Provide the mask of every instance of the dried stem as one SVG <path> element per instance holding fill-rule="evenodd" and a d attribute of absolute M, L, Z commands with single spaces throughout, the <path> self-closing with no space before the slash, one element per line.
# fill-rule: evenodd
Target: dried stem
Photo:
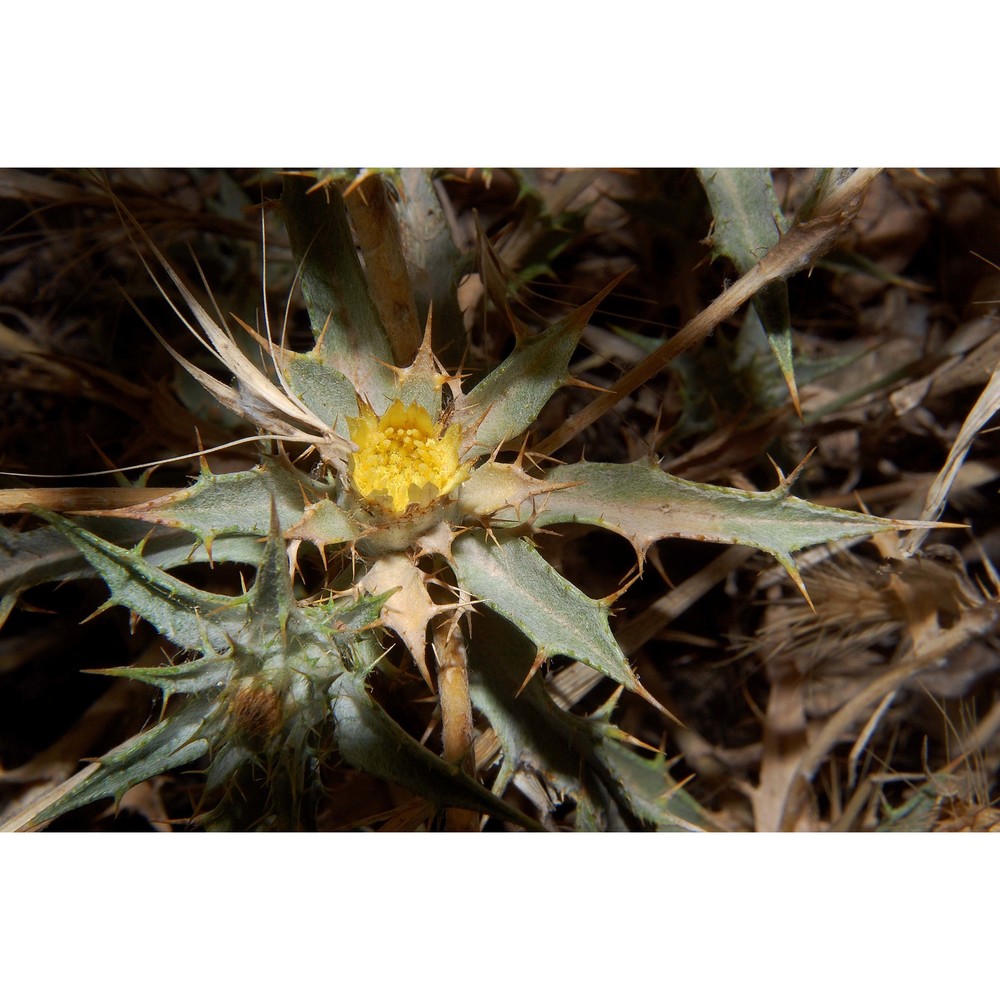
<path fill-rule="evenodd" d="M 459 614 L 438 621 L 433 627 L 433 645 L 436 657 L 443 736 L 443 756 L 446 761 L 460 765 L 470 776 L 475 777 L 475 767 L 472 749 L 475 732 L 473 726 L 465 643 L 459 624 Z M 453 808 L 446 811 L 446 826 L 449 831 L 474 831 L 478 829 L 479 817 L 474 811 Z"/>
<path fill-rule="evenodd" d="M 608 392 L 603 393 L 532 449 L 536 453 L 551 454 L 636 390 L 678 356 L 704 340 L 713 330 L 769 283 L 782 279 L 810 266 L 833 247 L 860 209 L 864 192 L 880 171 L 876 169 L 862 169 L 857 171 L 823 201 L 809 221 L 797 224 L 788 231 L 760 262 L 690 321 L 672 338 L 622 377 Z"/>
<path fill-rule="evenodd" d="M 373 276 L 369 286 L 376 307 L 389 338 L 396 363 L 409 366 L 420 347 L 422 332 L 401 247 L 400 232 L 395 210 L 388 197 L 382 177 L 372 173 L 345 194 L 345 204 L 361 248 L 369 275 Z"/>
<path fill-rule="evenodd" d="M 92 512 L 98 508 L 107 510 L 122 508 L 149 501 L 177 492 L 177 487 L 156 488 L 128 487 L 89 488 L 80 487 L 50 488 L 38 487 L 0 490 L 0 513 L 13 513 L 29 505 L 42 506 L 49 510 L 60 512 Z"/>
<path fill-rule="evenodd" d="M 812 740 L 809 749 L 802 757 L 788 786 L 789 792 L 778 829 L 790 830 L 806 802 L 809 785 L 830 751 L 862 716 L 890 692 L 895 691 L 916 674 L 937 664 L 976 637 L 994 630 L 1000 613 L 1000 607 L 995 600 L 988 600 L 979 607 L 968 609 L 958 623 L 932 640 L 920 655 L 906 655 L 902 661 L 871 682 L 830 717 Z"/>

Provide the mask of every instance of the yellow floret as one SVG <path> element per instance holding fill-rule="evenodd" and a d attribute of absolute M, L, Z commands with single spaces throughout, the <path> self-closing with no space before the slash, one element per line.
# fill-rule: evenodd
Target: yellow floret
<path fill-rule="evenodd" d="M 454 424 L 442 433 L 442 428 L 434 424 L 426 410 L 414 403 L 407 406 L 397 399 L 380 418 L 363 406 L 359 417 L 348 420 L 351 437 L 358 450 L 350 457 L 349 470 L 355 489 L 365 500 L 393 513 L 403 513 L 411 503 L 425 506 L 440 496 L 446 495 L 468 476 L 459 461 L 460 426 Z"/>

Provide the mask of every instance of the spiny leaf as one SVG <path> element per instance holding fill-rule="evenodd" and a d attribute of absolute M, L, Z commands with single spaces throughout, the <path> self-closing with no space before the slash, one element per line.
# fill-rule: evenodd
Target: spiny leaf
<path fill-rule="evenodd" d="M 229 643 L 229 637 L 245 618 L 244 599 L 227 597 L 202 591 L 183 582 L 149 563 L 136 552 L 118 547 L 57 514 L 37 509 L 35 513 L 58 529 L 74 544 L 97 571 L 110 590 L 112 603 L 123 605 L 149 622 L 158 632 L 185 649 L 205 649 L 206 643 L 217 652 L 224 652 Z"/>
<path fill-rule="evenodd" d="M 68 540 L 64 533 L 53 527 L 45 527 L 26 532 L 12 532 L 0 526 L 0 592 L 5 598 L 42 583 L 92 577 L 98 574 L 77 546 Z M 187 564 L 208 562 L 208 552 L 187 531 L 154 529 L 136 522 L 109 518 L 78 518 L 75 523 L 125 547 L 131 547 L 143 542 L 143 557 L 149 564 L 165 569 Z M 212 550 L 213 561 L 257 565 L 264 551 L 257 538 L 234 537 L 217 541 Z"/>
<path fill-rule="evenodd" d="M 250 535 L 265 536 L 269 530 L 272 502 L 276 507 L 280 525 L 286 529 L 301 520 L 305 510 L 307 489 L 315 490 L 318 484 L 307 485 L 302 476 L 276 461 L 265 459 L 262 465 L 252 470 L 217 476 L 205 471 L 191 486 L 156 500 L 114 511 L 114 516 L 132 518 L 187 530 L 211 542 L 219 535 Z"/>
<path fill-rule="evenodd" d="M 180 308 L 176 306 L 150 265 L 145 264 L 149 275 L 176 315 L 201 344 L 236 377 L 236 387 L 227 385 L 195 366 L 170 346 L 136 306 L 137 311 L 154 335 L 183 369 L 224 406 L 270 432 L 282 435 L 295 434 L 301 424 L 314 433 L 327 431 L 322 421 L 285 393 L 284 388 L 276 385 L 242 352 L 216 305 L 215 310 L 222 322 L 221 327 L 204 308 L 135 219 L 119 202 L 120 211 L 131 220 L 138 233 L 180 294 L 201 330 L 195 328 Z M 338 442 L 337 451 L 344 443 Z"/>
<path fill-rule="evenodd" d="M 331 625 L 338 635 L 365 630 L 380 619 L 382 608 L 390 594 L 383 593 L 374 595 L 366 595 L 356 599 L 336 599 L 306 606 L 299 610 L 312 622 L 315 631 L 328 632 Z"/>
<path fill-rule="evenodd" d="M 587 323 L 600 303 L 625 276 L 621 274 L 591 299 L 542 334 L 520 340 L 512 353 L 472 390 L 458 406 L 456 416 L 471 428 L 472 434 L 463 457 L 472 458 L 490 453 L 501 443 L 515 437 L 530 425 L 553 393 L 567 382 L 569 361 Z"/>
<path fill-rule="evenodd" d="M 625 803 L 633 814 L 659 831 L 717 830 L 717 826 L 704 812 L 696 800 L 671 777 L 664 757 L 644 758 L 618 740 L 605 737 L 594 747 L 594 755 L 602 762 L 610 779 L 615 782 L 616 796 Z"/>
<path fill-rule="evenodd" d="M 272 500 L 270 532 L 267 537 L 264 554 L 253 587 L 248 595 L 247 612 L 247 621 L 252 638 L 251 642 L 262 648 L 278 633 L 284 640 L 290 615 L 297 610 L 293 594 L 287 557 L 276 506 Z"/>
<path fill-rule="evenodd" d="M 558 797 L 571 797 L 577 802 L 578 824 L 587 825 L 586 816 L 593 817 L 593 828 L 607 829 L 610 812 L 622 816 L 615 825 L 624 830 L 651 826 L 663 830 L 682 828 L 683 823 L 711 827 L 692 798 L 676 786 L 662 758 L 648 762 L 607 734 L 610 727 L 605 723 L 575 716 L 555 705 L 538 675 L 519 693 L 519 689 L 533 658 L 532 644 L 508 622 L 486 610 L 471 623 L 475 641 L 470 644 L 470 689 L 474 705 L 487 717 L 505 751 L 492 791 L 501 795 L 519 768 L 541 775 Z M 641 777 L 641 789 L 630 787 L 633 780 Z"/>
<path fill-rule="evenodd" d="M 452 559 L 459 587 L 484 602 L 521 629 L 537 645 L 539 657 L 565 655 L 586 663 L 630 690 L 637 690 L 638 684 L 608 626 L 608 612 L 605 605 L 588 597 L 558 574 L 526 539 L 501 535 L 491 538 L 477 528 L 461 535 L 453 542 Z"/>
<path fill-rule="evenodd" d="M 585 797 L 586 791 L 580 782 L 581 762 L 587 755 L 588 747 L 577 730 L 566 731 L 562 713 L 545 691 L 540 677 L 536 675 L 520 690 L 536 655 L 533 644 L 518 628 L 487 609 L 477 615 L 471 626 L 473 639 L 469 647 L 470 694 L 474 705 L 487 719 L 503 746 L 503 757 L 492 787 L 495 794 L 502 795 L 519 769 L 527 768 L 544 775 L 548 784 L 562 796 Z"/>
<path fill-rule="evenodd" d="M 304 404 L 332 428 L 344 435 L 347 431 L 346 419 L 358 416 L 357 394 L 349 379 L 315 351 L 307 354 L 285 351 L 281 356 L 282 370 L 291 389 Z"/>
<path fill-rule="evenodd" d="M 461 255 L 452 238 L 452 233 L 434 185 L 432 171 L 424 168 L 401 169 L 400 178 L 403 194 L 397 209 L 402 241 L 410 271 L 414 294 L 419 315 L 426 316 L 433 310 L 433 335 L 437 357 L 450 366 L 457 366 L 461 361 L 467 336 L 457 295 L 457 287 Z"/>
<path fill-rule="evenodd" d="M 48 822 L 76 808 L 111 796 L 117 804 L 129 789 L 143 781 L 172 769 L 195 761 L 206 753 L 209 744 L 197 736 L 204 722 L 204 705 L 195 701 L 188 704 L 177 714 L 123 744 L 101 758 L 98 769 L 35 817 L 32 825 L 37 826 Z"/>
<path fill-rule="evenodd" d="M 432 350 L 431 332 L 429 323 L 426 333 L 410 366 L 398 372 L 398 384 L 395 396 L 405 405 L 416 404 L 423 408 L 435 423 L 439 422 L 442 406 L 442 389 L 446 379 L 434 357 Z"/>
<path fill-rule="evenodd" d="M 403 553 L 391 553 L 377 560 L 358 585 L 368 594 L 385 594 L 382 617 L 385 626 L 397 634 L 411 654 L 429 689 L 434 690 L 426 660 L 427 630 L 429 623 L 443 610 L 432 599 L 427 589 L 425 574 Z"/>
<path fill-rule="evenodd" d="M 207 656 L 183 663 L 149 667 L 144 666 L 105 668 L 89 672 L 138 681 L 157 687 L 167 696 L 175 694 L 196 694 L 221 689 L 229 679 L 233 670 L 233 658 L 229 656 Z"/>
<path fill-rule="evenodd" d="M 630 540 L 641 556 L 653 541 L 673 536 L 723 543 L 749 545 L 772 554 L 799 584 L 799 576 L 790 554 L 808 546 L 888 531 L 919 527 L 923 522 L 900 521 L 814 504 L 790 495 L 791 482 L 786 480 L 772 491 L 758 493 L 686 481 L 645 463 L 628 464 L 580 463 L 553 469 L 545 476 L 545 482 L 573 484 L 546 497 L 546 507 L 538 514 L 536 525 L 572 522 L 592 523 L 613 530 Z"/>
<path fill-rule="evenodd" d="M 342 507 L 325 497 L 317 503 L 307 507 L 301 519 L 286 530 L 285 536 L 290 539 L 298 539 L 310 541 L 322 551 L 328 545 L 354 541 L 359 538 L 363 530 Z"/>
<path fill-rule="evenodd" d="M 468 479 L 461 487 L 458 499 L 462 513 L 479 519 L 490 518 L 495 523 L 497 513 L 509 508 L 518 522 L 528 519 L 536 509 L 544 507 L 546 494 L 560 486 L 545 483 L 529 475 L 516 465 L 496 462 L 487 462 L 472 471 Z"/>
<path fill-rule="evenodd" d="M 359 261 L 342 197 L 334 184 L 308 195 L 309 182 L 302 177 L 286 176 L 283 187 L 282 209 L 295 259 L 301 263 L 302 285 L 314 333 L 319 338 L 315 357 L 342 372 L 378 413 L 383 412 L 391 397 L 394 380 L 390 366 L 393 361 L 390 345 L 368 291 L 364 272 Z"/>
<path fill-rule="evenodd" d="M 697 170 L 709 200 L 714 218 L 712 241 L 714 255 L 728 257 L 742 275 L 756 265 L 776 243 L 787 227 L 776 198 L 769 169 L 732 169 L 713 168 Z M 790 317 L 787 284 L 781 280 L 765 287 L 754 297 L 753 304 L 763 325 L 797 411 L 801 413 L 793 366 Z"/>
<path fill-rule="evenodd" d="M 402 786 L 440 807 L 448 806 L 486 812 L 528 829 L 539 829 L 538 824 L 488 791 L 470 778 L 457 766 L 448 763 L 424 747 L 402 730 L 368 694 L 361 676 L 344 674 L 334 684 L 332 701 L 337 747 L 348 763 L 378 777 Z"/>

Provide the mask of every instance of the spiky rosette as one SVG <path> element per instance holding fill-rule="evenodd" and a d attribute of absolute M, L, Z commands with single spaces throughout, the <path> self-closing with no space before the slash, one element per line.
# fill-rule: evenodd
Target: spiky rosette
<path fill-rule="evenodd" d="M 141 681 L 161 689 L 165 703 L 179 697 L 184 704 L 148 732 L 106 756 L 92 778 L 78 785 L 57 812 L 111 795 L 118 800 L 130 786 L 169 767 L 207 759 L 207 794 L 231 798 L 242 773 L 256 768 L 273 778 L 261 786 L 269 792 L 254 823 L 285 828 L 298 822 L 304 790 L 324 742 L 324 727 L 329 727 L 331 691 L 336 680 L 347 670 L 367 672 L 379 653 L 368 628 L 378 618 L 380 601 L 334 601 L 301 608 L 294 599 L 276 509 L 272 506 L 272 527 L 254 585 L 243 596 L 227 597 L 191 587 L 145 561 L 140 548 L 125 550 L 55 514 L 38 512 L 71 541 L 108 583 L 111 593 L 105 606 L 120 605 L 151 623 L 181 651 L 175 662 L 163 666 L 111 668 L 100 672 Z M 56 813 L 44 812 L 37 818 L 40 823 Z"/>
<path fill-rule="evenodd" d="M 531 535 L 544 526 L 583 522 L 620 533 L 634 545 L 639 562 L 658 538 L 683 537 L 752 545 L 775 556 L 799 582 L 791 554 L 808 545 L 912 525 L 818 506 L 790 496 L 791 476 L 767 494 L 708 486 L 670 477 L 653 462 L 622 465 L 578 463 L 541 471 L 522 456 L 504 461 L 504 446 L 524 435 L 554 392 L 570 382 L 569 362 L 589 318 L 617 281 L 548 329 L 533 335 L 519 329 L 512 353 L 470 389 L 443 369 L 432 349 L 431 316 L 421 339 L 412 328 L 390 336 L 368 282 L 357 256 L 341 196 L 334 186 L 310 197 L 302 183 L 291 180 L 283 206 L 316 340 L 311 350 L 297 353 L 250 327 L 263 361 L 253 362 L 224 323 L 217 323 L 154 248 L 154 253 L 195 319 L 189 329 L 234 378 L 229 386 L 175 353 L 179 362 L 223 405 L 255 424 L 265 437 L 306 444 L 319 460 L 309 471 L 283 453 L 264 456 L 256 470 L 217 476 L 205 469 L 193 485 L 168 496 L 103 513 L 189 534 L 209 558 L 224 559 L 225 545 L 257 539 L 263 550 L 254 586 L 235 599 L 192 588 L 144 558 L 141 548 L 125 549 L 67 519 L 39 511 L 108 584 L 111 600 L 147 620 L 182 652 L 178 662 L 155 668 L 120 668 L 108 672 L 153 684 L 184 703 L 150 730 L 103 758 L 97 771 L 37 818 L 38 822 L 103 796 L 119 798 L 130 785 L 169 768 L 205 760 L 211 824 L 297 825 L 320 759 L 334 747 L 345 761 L 415 791 L 436 806 L 493 814 L 524 826 L 533 823 L 499 797 L 515 772 L 546 754 L 562 793 L 578 795 L 583 826 L 615 825 L 599 815 L 601 796 L 571 784 L 585 768 L 616 805 L 619 824 L 673 827 L 697 823 L 697 808 L 678 794 L 678 810 L 639 801 L 627 790 L 638 782 L 673 796 L 676 790 L 662 761 L 631 769 L 608 718 L 580 719 L 557 707 L 539 686 L 538 670 L 549 657 L 567 657 L 650 699 L 610 630 L 609 617 L 616 594 L 595 601 L 562 577 L 537 550 Z M 389 717 L 366 686 L 389 642 L 377 638 L 387 632 L 396 636 L 439 701 L 444 740 L 443 760 L 416 742 Z M 477 782 L 473 701 L 494 729 L 505 756 L 492 795 Z M 328 574 L 310 600 L 294 600 L 290 573 L 304 545 L 316 549 Z M 473 607 L 485 608 L 489 626 L 470 630 L 465 620 Z M 248 787 L 268 789 L 250 817 Z M 503 647 L 476 646 L 478 636 L 493 634 Z"/>

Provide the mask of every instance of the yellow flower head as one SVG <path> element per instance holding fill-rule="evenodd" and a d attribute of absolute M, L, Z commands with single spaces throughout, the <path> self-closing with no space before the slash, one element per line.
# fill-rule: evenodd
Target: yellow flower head
<path fill-rule="evenodd" d="M 452 425 L 443 434 L 440 425 L 435 425 L 427 411 L 416 403 L 406 406 L 396 399 L 380 419 L 366 407 L 362 407 L 359 417 L 348 420 L 351 437 L 358 450 L 350 456 L 349 471 L 354 487 L 361 497 L 387 512 L 403 513 L 411 503 L 426 506 L 440 496 L 446 495 L 468 477 L 468 471 L 459 463 L 460 426 Z"/>

